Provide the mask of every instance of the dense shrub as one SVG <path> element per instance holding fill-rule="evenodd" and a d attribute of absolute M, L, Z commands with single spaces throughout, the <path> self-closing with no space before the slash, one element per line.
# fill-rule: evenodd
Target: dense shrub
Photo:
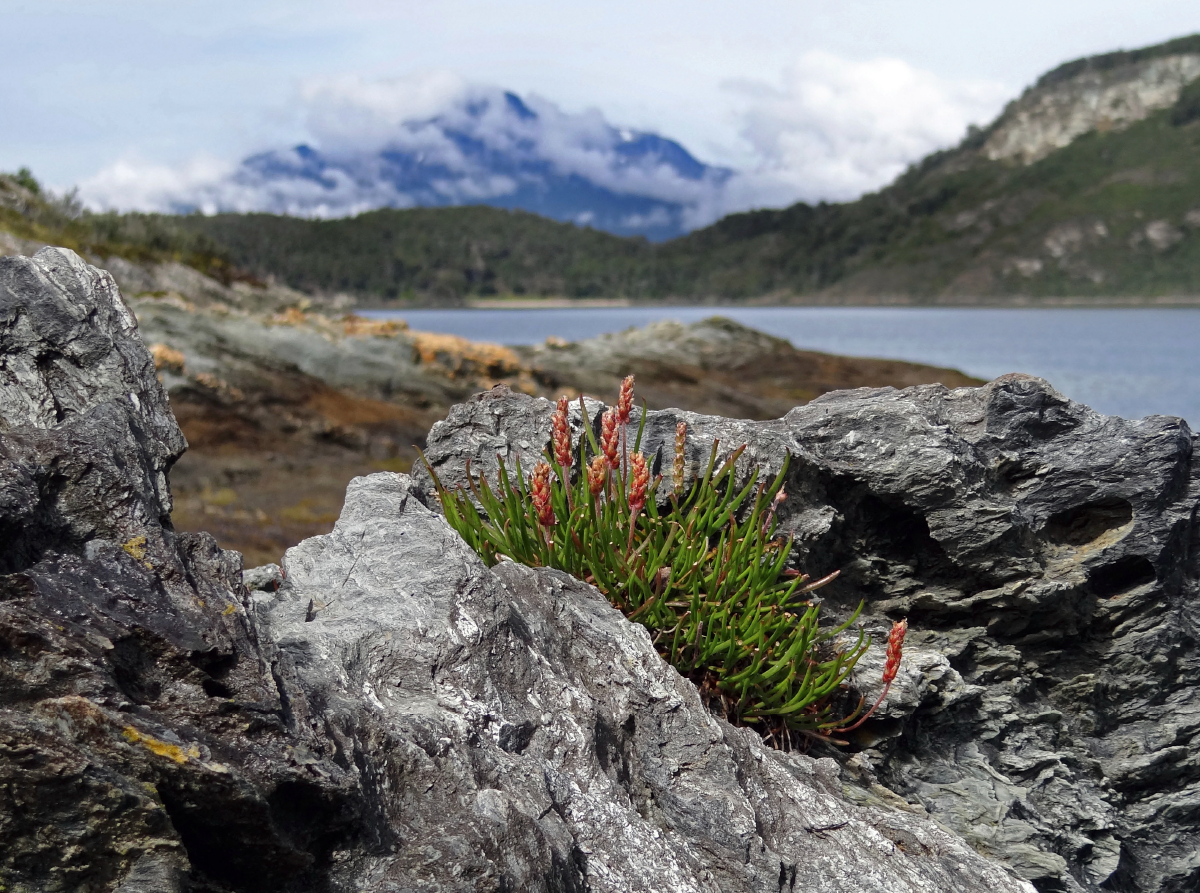
<path fill-rule="evenodd" d="M 771 482 L 760 481 L 757 470 L 739 487 L 734 470 L 744 445 L 718 461 L 719 445 L 714 443 L 705 468 L 691 487 L 683 490 L 687 427 L 679 424 L 669 494 L 659 492 L 662 476 L 651 480 L 647 460 L 640 452 L 642 425 L 630 445 L 628 428 L 632 405 L 632 377 L 628 378 L 616 406 L 603 414 L 598 443 L 584 409 L 584 438 L 571 443 L 566 397 L 558 401 L 549 448 L 527 479 L 519 458 L 511 472 L 501 460 L 495 485 L 468 470 L 469 492 L 445 488 L 429 465 L 447 520 L 490 566 L 506 558 L 529 565 L 558 568 L 596 586 L 625 616 L 646 626 L 659 653 L 698 686 L 708 703 L 734 722 L 754 725 L 776 743 L 786 744 L 792 731 L 828 736 L 862 714 L 862 701 L 849 717 L 836 713 L 849 675 L 869 643 L 863 632 L 849 633 L 862 605 L 840 626 L 821 628 L 819 604 L 807 596 L 837 574 L 816 581 L 787 568 L 791 542 L 775 535 L 787 464 Z"/>

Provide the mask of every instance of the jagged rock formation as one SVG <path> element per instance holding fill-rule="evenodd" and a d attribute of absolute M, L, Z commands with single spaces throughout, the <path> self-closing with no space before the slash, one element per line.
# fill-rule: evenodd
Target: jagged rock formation
<path fill-rule="evenodd" d="M 981 152 L 988 160 L 1015 159 L 1030 164 L 1069 144 L 1079 136 L 1097 130 L 1119 129 L 1144 119 L 1152 112 L 1168 108 L 1176 103 L 1183 88 L 1200 77 L 1200 53 L 1192 52 L 1131 61 L 1110 67 L 1089 66 L 1065 79 L 1048 75 L 1010 104 L 992 128 Z"/>
<path fill-rule="evenodd" d="M 883 800 L 859 805 L 843 796 L 833 761 L 769 752 L 753 734 L 718 722 L 703 709 L 693 688 L 659 660 L 646 636 L 587 587 L 556 572 L 511 566 L 488 570 L 438 516 L 422 506 L 406 476 L 384 474 L 356 480 L 337 528 L 288 552 L 285 578 L 266 569 L 251 575 L 253 594 L 241 585 L 239 555 L 219 550 L 208 536 L 175 533 L 164 476 L 185 446 L 152 362 L 110 277 L 53 248 L 35 258 L 0 259 L 0 653 L 0 880 L 7 891 L 158 893 L 260 891 L 620 890 L 1030 892 L 1029 888 L 921 815 Z"/>
<path fill-rule="evenodd" d="M 650 412 L 645 433 L 648 452 L 669 463 L 677 419 L 688 421 L 691 475 L 717 437 L 728 448 L 748 443 L 743 460 L 777 472 L 787 450 L 793 455 L 781 523 L 796 536 L 798 565 L 815 575 L 841 569 L 840 580 L 821 591 L 834 614 L 866 599 L 868 627 L 882 634 L 889 620 L 907 615 L 911 628 L 901 683 L 843 759 L 843 778 L 853 796 L 880 796 L 880 782 L 1046 892 L 1110 890 L 1183 893 L 1200 888 L 1200 617 L 1197 507 L 1200 491 L 1192 431 L 1178 418 L 1152 417 L 1135 422 L 1100 415 L 1061 396 L 1042 380 L 1013 374 L 981 388 L 950 390 L 940 386 L 835 392 L 768 422 L 737 421 L 674 411 Z M 547 444 L 552 404 L 496 390 L 457 407 L 430 432 L 427 453 L 444 483 L 463 483 L 465 463 L 495 478 L 496 456 L 533 458 Z M 870 698 L 882 656 L 862 663 L 862 686 Z"/>

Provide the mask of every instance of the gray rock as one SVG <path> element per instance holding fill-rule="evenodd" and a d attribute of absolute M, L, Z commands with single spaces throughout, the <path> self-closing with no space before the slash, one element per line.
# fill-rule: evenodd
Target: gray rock
<path fill-rule="evenodd" d="M 245 590 L 238 555 L 172 531 L 159 476 L 183 447 L 149 360 L 109 278 L 52 249 L 33 259 L 0 260 L 0 368 L 5 376 L 0 434 L 0 525 L 6 544 L 0 582 L 0 886 L 20 893 L 71 891 L 322 891 L 609 890 L 1032 891 L 878 784 L 874 801 L 857 804 L 844 796 L 834 762 L 768 751 L 755 736 L 709 716 L 692 687 L 657 657 L 644 630 L 627 622 L 592 589 L 557 572 L 506 565 L 489 571 L 440 518 L 420 504 L 407 477 L 385 474 L 355 481 L 336 530 L 289 551 L 280 588 Z M 249 576 L 255 583 L 274 579 L 270 569 Z"/>
<path fill-rule="evenodd" d="M 339 812 L 356 798 L 343 769 L 331 763 L 314 795 L 306 785 L 312 771 L 288 758 L 307 738 L 287 731 L 285 702 L 245 608 L 239 554 L 221 551 L 209 535 L 179 535 L 171 528 L 165 473 L 185 447 L 148 353 L 110 277 L 83 264 L 72 252 L 48 248 L 33 258 L 0 258 L 0 651 L 0 785 L 6 801 L 0 819 L 0 886 L 13 891 L 170 890 L 174 882 L 191 891 L 206 875 L 244 877 L 242 889 L 277 889 L 308 873 L 314 861 L 304 821 L 320 822 L 330 834 L 350 821 Z M 315 795 L 310 817 L 279 818 L 278 811 Z"/>
<path fill-rule="evenodd" d="M 254 591 L 272 592 L 278 590 L 283 581 L 283 577 L 279 566 L 274 564 L 269 564 L 246 570 L 242 572 L 242 581 L 247 590 Z"/>
<path fill-rule="evenodd" d="M 419 504 L 406 475 L 378 474 L 352 481 L 343 513 L 332 534 L 308 540 L 288 552 L 284 562 L 292 590 L 258 602 L 256 617 L 278 646 L 283 674 L 306 699 L 292 702 L 297 723 L 324 727 L 348 748 L 365 784 L 377 789 L 390 849 L 334 870 L 337 879 L 372 878 L 372 889 L 435 890 L 770 890 L 853 891 L 1030 889 L 974 854 L 960 839 L 921 817 L 886 806 L 854 806 L 843 798 L 835 762 L 768 750 L 754 732 L 734 728 L 706 712 L 694 687 L 660 659 L 644 629 L 625 620 L 596 590 L 560 572 L 505 563 L 490 571 L 442 519 Z"/>
<path fill-rule="evenodd" d="M 905 668 L 879 716 L 855 742 L 866 762 L 846 767 L 846 779 L 865 803 L 878 782 L 923 806 L 934 818 L 1044 890 L 1188 891 L 1200 888 L 1200 669 L 1196 506 L 1199 493 L 1192 432 L 1182 420 L 1158 416 L 1136 421 L 1105 417 L 1062 397 L 1042 380 L 1011 374 L 977 390 L 934 387 L 833 392 L 768 423 L 737 421 L 672 411 L 648 414 L 646 448 L 668 472 L 676 420 L 689 422 L 689 478 L 716 438 L 728 449 L 746 442 L 743 473 L 754 463 L 773 474 L 792 453 L 782 524 L 796 536 L 796 563 L 815 575 L 841 569 L 839 581 L 820 592 L 834 616 L 866 599 L 868 628 L 883 633 L 891 619 L 907 616 L 911 626 Z M 530 461 L 547 445 L 551 404 L 496 389 L 455 408 L 430 434 L 427 454 L 445 484 L 462 484 L 466 462 L 494 478 L 497 455 Z M 864 660 L 858 683 L 867 695 L 878 691 L 879 654 Z M 428 504 L 433 504 L 429 476 L 418 467 L 418 484 Z"/>

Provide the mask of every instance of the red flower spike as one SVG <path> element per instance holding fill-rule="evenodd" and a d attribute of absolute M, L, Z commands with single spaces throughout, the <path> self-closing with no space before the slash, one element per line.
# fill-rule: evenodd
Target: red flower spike
<path fill-rule="evenodd" d="M 620 424 L 626 425 L 629 421 L 633 404 L 633 398 L 634 376 L 630 375 L 623 380 L 620 391 L 616 409 L 617 414 L 617 418 Z"/>
<path fill-rule="evenodd" d="M 906 619 L 893 623 L 888 642 L 885 667 L 882 679 L 885 685 L 889 685 L 896 677 L 901 660 L 903 643 L 908 626 Z"/>
<path fill-rule="evenodd" d="M 588 484 L 590 493 L 595 497 L 599 495 L 604 488 L 607 481 L 608 473 L 608 462 L 605 456 L 595 456 L 588 469 Z"/>
<path fill-rule="evenodd" d="M 629 505 L 632 515 L 637 515 L 644 506 L 649 482 L 649 471 L 645 457 L 639 451 L 630 457 L 631 477 L 629 496 Z"/>
<path fill-rule="evenodd" d="M 601 446 L 604 454 L 610 467 L 616 469 L 620 468 L 620 431 L 618 415 L 615 410 L 610 409 L 603 414 L 602 421 Z"/>
<path fill-rule="evenodd" d="M 565 471 L 571 467 L 573 459 L 571 445 L 570 430 L 568 418 L 568 408 L 569 402 L 567 397 L 561 396 L 558 401 L 552 424 L 552 439 L 554 456 L 559 466 Z"/>
<path fill-rule="evenodd" d="M 539 462 L 534 469 L 531 481 L 531 498 L 540 523 L 545 528 L 553 527 L 557 522 L 551 502 L 550 485 L 550 465 L 545 462 Z"/>
<path fill-rule="evenodd" d="M 891 685 L 897 675 L 901 660 L 903 642 L 908 628 L 907 619 L 894 622 L 890 633 L 887 646 L 885 667 L 882 679 L 884 687 L 874 705 L 852 725 L 837 729 L 831 730 L 831 734 L 851 732 L 861 726 L 879 707 L 890 690 Z"/>

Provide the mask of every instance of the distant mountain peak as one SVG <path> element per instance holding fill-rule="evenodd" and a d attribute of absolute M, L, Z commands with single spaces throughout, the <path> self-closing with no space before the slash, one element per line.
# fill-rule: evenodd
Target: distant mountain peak
<path fill-rule="evenodd" d="M 598 113 L 567 114 L 546 100 L 526 100 L 511 91 L 472 89 L 437 114 L 385 122 L 386 135 L 374 145 L 353 146 L 343 139 L 332 149 L 305 144 L 246 157 L 231 178 L 244 193 L 261 197 L 256 209 L 302 216 L 343 216 L 371 208 L 481 204 L 528 211 L 622 235 L 642 235 L 659 242 L 690 230 L 689 214 L 712 198 L 734 172 L 702 163 L 677 142 L 657 134 L 609 125 Z"/>

